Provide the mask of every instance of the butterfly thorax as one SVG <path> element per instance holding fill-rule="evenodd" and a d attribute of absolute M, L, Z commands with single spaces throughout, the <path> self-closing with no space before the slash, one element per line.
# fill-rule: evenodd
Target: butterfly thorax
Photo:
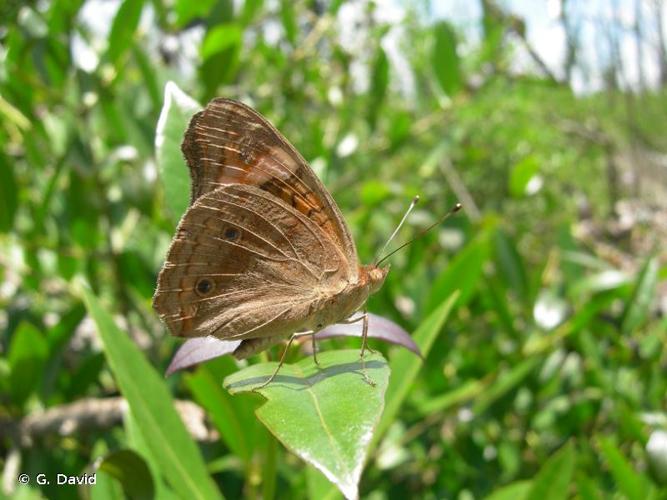
<path fill-rule="evenodd" d="M 348 318 L 362 307 L 370 295 L 374 293 L 381 287 L 388 272 L 388 268 L 380 268 L 373 265 L 359 266 L 358 277 L 355 281 L 349 283 L 337 293 L 331 294 L 325 294 L 313 304 L 311 318 L 307 328 L 317 331 L 328 325 L 337 323 Z"/>

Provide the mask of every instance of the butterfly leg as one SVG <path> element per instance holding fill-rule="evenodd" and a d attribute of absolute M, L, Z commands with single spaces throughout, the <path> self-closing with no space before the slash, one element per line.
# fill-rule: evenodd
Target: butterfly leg
<path fill-rule="evenodd" d="M 290 338 L 287 345 L 284 350 L 282 354 L 277 367 L 269 379 L 262 384 L 252 389 L 256 391 L 265 387 L 272 382 L 278 373 L 284 362 L 287 353 L 293 342 L 296 338 L 309 335 L 313 336 L 315 332 L 311 331 L 302 332 L 294 333 Z"/>
<path fill-rule="evenodd" d="M 313 359 L 315 363 L 318 367 L 320 366 L 317 357 L 317 348 L 315 336 L 316 332 L 313 332 L 311 335 L 312 349 Z"/>
<path fill-rule="evenodd" d="M 360 357 L 363 358 L 366 350 L 372 353 L 376 352 L 368 346 L 368 331 L 369 325 L 368 314 L 365 309 L 362 317 L 363 321 L 362 332 L 362 344 Z"/>
<path fill-rule="evenodd" d="M 362 339 L 362 346 L 360 356 L 360 361 L 361 359 L 363 377 L 365 382 L 374 387 L 376 384 L 367 376 L 366 370 L 364 356 L 366 348 L 369 352 L 373 352 L 367 344 L 368 328 L 368 313 L 364 310 L 363 316 Z"/>

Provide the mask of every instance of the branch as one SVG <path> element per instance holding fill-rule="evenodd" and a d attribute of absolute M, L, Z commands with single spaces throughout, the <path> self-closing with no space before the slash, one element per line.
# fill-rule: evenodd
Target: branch
<path fill-rule="evenodd" d="M 69 404 L 51 407 L 46 410 L 32 413 L 17 421 L 8 419 L 0 420 L 0 438 L 8 437 L 14 438 L 16 443 L 22 447 L 31 447 L 35 441 L 50 435 L 56 435 L 61 437 L 77 435 L 81 433 L 104 430 L 121 424 L 128 409 L 126 400 L 121 397 L 99 399 L 91 398 L 85 399 Z M 207 425 L 205 411 L 199 406 L 189 401 L 177 400 L 175 404 L 176 409 L 192 437 L 199 441 L 214 441 L 218 439 L 218 433 Z"/>
<path fill-rule="evenodd" d="M 511 16 L 511 22 L 509 24 L 510 31 L 516 35 L 533 60 L 539 67 L 542 71 L 553 83 L 560 84 L 562 83 L 551 70 L 545 62 L 528 41 L 525 30 L 525 26 L 523 20 Z"/>

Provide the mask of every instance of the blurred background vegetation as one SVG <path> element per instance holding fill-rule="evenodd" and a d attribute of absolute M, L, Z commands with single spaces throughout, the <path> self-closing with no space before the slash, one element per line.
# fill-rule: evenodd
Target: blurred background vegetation
<path fill-rule="evenodd" d="M 410 331 L 457 289 L 462 292 L 396 418 L 369 459 L 360 485 L 363 498 L 511 498 L 549 494 L 533 487 L 535 477 L 577 498 L 666 498 L 667 477 L 667 289 L 664 285 L 667 226 L 667 106 L 666 5 L 660 0 L 417 2 L 397 1 L 279 0 L 64 0 L 5 1 L 0 4 L 0 435 L 3 494 L 33 498 L 116 497 L 133 482 L 101 478 L 96 489 L 16 484 L 19 472 L 80 474 L 102 460 L 112 469 L 152 475 L 159 498 L 172 492 L 142 453 L 94 328 L 74 284 L 83 275 L 117 323 L 162 373 L 178 343 L 168 336 L 149 305 L 158 272 L 179 214 L 169 213 L 156 168 L 155 131 L 166 82 L 172 80 L 202 104 L 217 95 L 244 100 L 268 117 L 312 164 L 346 215 L 364 262 L 369 262 L 395 225 L 412 196 L 419 193 L 424 201 L 402 233 L 405 239 L 440 216 L 458 199 L 465 212 L 395 257 L 385 287 L 370 301 L 370 310 L 391 318 Z M 251 415 L 260 400 L 227 395 L 220 385 L 224 375 L 237 369 L 233 360 L 222 358 L 166 381 L 204 456 L 208 472 L 226 497 L 335 498 L 324 479 L 277 444 Z M 241 457 L 227 427 L 234 418 L 248 447 Z M 354 339 L 321 346 L 359 345 Z M 373 344 L 390 357 L 393 349 Z"/>

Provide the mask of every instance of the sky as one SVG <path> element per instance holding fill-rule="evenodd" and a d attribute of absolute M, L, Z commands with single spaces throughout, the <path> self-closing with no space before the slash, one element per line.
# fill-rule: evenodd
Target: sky
<path fill-rule="evenodd" d="M 626 87 L 635 88 L 639 80 L 635 38 L 630 31 L 635 24 L 635 0 L 570 0 L 572 19 L 580 24 L 583 43 L 580 52 L 586 72 L 578 71 L 573 78 L 573 89 L 579 93 L 594 92 L 602 87 L 602 70 L 609 57 L 607 37 L 604 31 L 614 16 L 614 9 L 618 12 L 623 29 L 619 31 L 621 56 L 627 80 L 620 83 Z M 497 0 L 501 7 L 525 19 L 529 43 L 557 76 L 561 76 L 565 51 L 565 35 L 559 20 L 561 0 Z M 481 0 L 432 0 L 430 15 L 435 19 L 447 19 L 463 29 L 470 37 L 478 36 L 479 20 L 481 13 Z M 658 81 L 658 68 L 655 54 L 657 39 L 655 35 L 655 18 L 647 0 L 643 0 L 642 23 L 649 40 L 644 46 L 644 65 L 647 83 L 654 87 Z M 662 8 L 662 22 L 667 32 L 667 1 Z M 407 6 L 410 0 L 390 0 L 396 5 Z"/>
<path fill-rule="evenodd" d="M 583 94 L 600 90 L 603 84 L 602 71 L 610 56 L 605 28 L 619 23 L 611 23 L 615 4 L 623 29 L 619 30 L 620 50 L 626 81 L 620 81 L 624 87 L 635 88 L 638 82 L 637 46 L 631 31 L 635 17 L 635 0 L 569 0 L 571 17 L 581 28 L 582 45 L 579 54 L 583 65 L 574 73 L 572 84 L 575 92 Z M 400 22 L 408 7 L 416 5 L 422 6 L 426 23 L 445 18 L 458 27 L 473 48 L 480 39 L 481 0 L 374 0 L 379 7 L 376 11 L 379 18 L 396 25 L 385 37 L 383 44 L 406 95 L 414 88 L 409 65 L 400 52 L 402 32 Z M 565 35 L 559 19 L 561 0 L 496 0 L 503 8 L 525 20 L 529 43 L 556 76 L 562 77 L 565 48 Z M 356 71 L 360 92 L 368 84 L 363 51 L 365 34 L 355 29 L 354 19 L 364 15 L 366 0 L 349 0 L 343 3 L 338 15 L 338 24 L 343 43 L 348 42 L 350 51 L 359 53 Z M 80 16 L 98 35 L 97 44 L 104 43 L 109 26 L 120 1 L 92 0 L 84 4 Z M 642 0 L 644 7 L 642 16 L 648 42 L 644 45 L 644 67 L 648 86 L 656 86 L 658 79 L 656 48 L 655 16 L 649 6 L 652 0 Z M 99 55 L 103 47 L 85 43 L 81 37 L 75 36 L 73 49 L 77 62 L 89 72 L 98 65 Z M 203 33 L 188 29 L 178 40 L 169 40 L 179 45 L 178 51 L 186 63 L 195 63 L 197 57 L 196 48 Z M 527 52 L 518 50 L 515 59 L 515 69 L 522 71 L 537 71 Z M 265 36 L 280 40 L 282 27 L 278 21 L 267 26 Z M 141 23 L 148 27 L 151 23 L 150 9 L 146 9 Z M 667 0 L 663 4 L 662 20 L 667 32 Z M 267 6 L 278 5 L 277 0 L 267 0 Z M 238 8 L 244 0 L 234 0 Z"/>

